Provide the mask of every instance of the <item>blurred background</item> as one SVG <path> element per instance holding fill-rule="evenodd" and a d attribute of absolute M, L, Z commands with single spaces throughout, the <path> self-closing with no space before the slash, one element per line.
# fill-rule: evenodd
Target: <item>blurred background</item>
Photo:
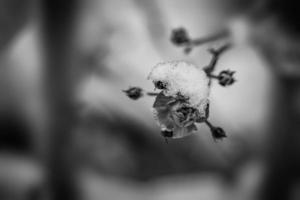
<path fill-rule="evenodd" d="M 146 200 L 207 199 L 211 200 L 300 199 L 299 162 L 300 95 L 299 68 L 300 63 L 298 5 L 294 0 L 141 0 L 73 0 L 69 1 L 49 0 L 0 0 L 0 200 L 56 199 L 115 200 Z M 235 46 L 218 61 L 217 72 L 227 69 L 235 70 L 237 81 L 233 86 L 225 88 L 213 83 L 210 98 L 210 120 L 226 130 L 228 138 L 219 142 L 213 140 L 207 127 L 200 124 L 198 133 L 189 137 L 170 141 L 166 144 L 152 115 L 151 109 L 154 99 L 150 97 L 134 101 L 127 98 L 122 91 L 130 86 L 139 86 L 150 91 L 154 89 L 147 77 L 152 67 L 160 61 L 185 60 L 204 68 L 212 58 L 206 50 L 219 43 L 205 44 L 186 55 L 169 41 L 173 28 L 185 27 L 192 38 L 206 37 L 225 28 L 229 29 Z"/>

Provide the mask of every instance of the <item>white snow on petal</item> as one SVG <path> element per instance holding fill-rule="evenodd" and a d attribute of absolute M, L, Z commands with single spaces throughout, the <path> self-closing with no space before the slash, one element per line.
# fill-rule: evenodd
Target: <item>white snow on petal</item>
<path fill-rule="evenodd" d="M 151 72 L 147 78 L 153 81 L 153 82 L 160 81 L 167 83 L 166 90 L 164 92 L 166 96 L 175 96 L 179 93 L 188 98 L 189 98 L 189 102 L 192 107 L 198 108 L 200 112 L 204 111 L 205 107 L 208 102 L 209 88 L 208 84 L 209 80 L 206 74 L 202 69 L 198 68 L 194 65 L 183 61 L 170 61 L 168 62 L 160 63 L 153 67 Z"/>

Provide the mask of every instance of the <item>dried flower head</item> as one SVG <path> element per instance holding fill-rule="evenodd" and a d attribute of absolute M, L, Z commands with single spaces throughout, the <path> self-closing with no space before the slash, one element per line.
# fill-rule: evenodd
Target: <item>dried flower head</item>
<path fill-rule="evenodd" d="M 236 81 L 234 77 L 235 71 L 225 70 L 223 70 L 223 72 L 222 70 L 218 76 L 219 84 L 223 86 L 227 86 L 231 85 Z"/>
<path fill-rule="evenodd" d="M 167 138 L 180 138 L 191 134 L 197 130 L 196 123 L 200 123 L 204 122 L 210 129 L 214 140 L 226 138 L 226 133 L 222 128 L 214 126 L 208 121 L 209 113 L 209 93 L 212 79 L 218 80 L 220 85 L 225 86 L 232 85 L 235 81 L 233 76 L 235 72 L 228 70 L 223 71 L 218 75 L 213 74 L 220 56 L 224 52 L 232 47 L 231 42 L 227 43 L 216 49 L 208 49 L 212 55 L 212 59 L 208 65 L 202 69 L 197 67 L 192 64 L 182 61 L 173 61 L 161 63 L 154 66 L 148 77 L 154 83 L 155 89 L 161 90 L 158 92 L 145 92 L 146 95 L 156 97 L 153 106 L 153 113 L 161 129 L 161 134 L 168 142 Z M 205 38 L 191 39 L 184 28 L 178 28 L 173 30 L 170 40 L 176 45 L 184 48 L 186 54 L 190 53 L 194 47 L 223 38 L 228 38 L 228 31 L 226 30 L 211 36 Z M 128 97 L 135 100 L 143 96 L 143 90 L 137 87 L 133 87 L 124 91 Z"/>
<path fill-rule="evenodd" d="M 161 92 L 156 98 L 155 102 L 153 106 L 154 110 L 154 115 L 157 120 L 160 127 L 161 127 L 163 137 L 180 138 L 192 134 L 197 128 L 195 124 L 196 123 L 203 121 L 207 118 L 205 113 L 200 113 L 199 110 L 189 106 L 187 102 L 183 101 L 174 97 L 167 97 Z"/>
<path fill-rule="evenodd" d="M 218 127 L 213 127 L 211 130 L 213 138 L 216 140 L 221 140 L 227 137 L 225 132 L 222 128 Z"/>
<path fill-rule="evenodd" d="M 125 90 L 122 91 L 131 99 L 134 100 L 136 100 L 143 96 L 143 90 L 141 88 L 137 87 L 130 87 L 129 89 Z"/>
<path fill-rule="evenodd" d="M 157 96 L 153 106 L 154 110 L 154 114 L 164 134 L 166 129 L 167 131 L 172 132 L 172 136 L 168 135 L 168 137 L 179 138 L 192 134 L 197 128 L 195 124 L 203 122 L 207 119 L 208 115 L 208 93 L 209 95 L 208 79 L 205 72 L 188 63 L 180 61 L 174 61 L 172 62 L 160 63 L 153 68 L 148 78 L 153 81 L 156 88 L 162 90 Z"/>
<path fill-rule="evenodd" d="M 171 38 L 171 42 L 174 44 L 179 46 L 184 45 L 188 43 L 189 43 L 190 40 L 187 32 L 186 29 L 182 28 L 177 28 L 172 31 Z"/>

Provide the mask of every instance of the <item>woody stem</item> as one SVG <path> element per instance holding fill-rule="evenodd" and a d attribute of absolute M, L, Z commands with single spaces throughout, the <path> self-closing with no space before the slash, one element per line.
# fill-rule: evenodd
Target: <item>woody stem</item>
<path fill-rule="evenodd" d="M 149 96 L 156 96 L 160 93 L 154 92 L 147 92 L 146 94 Z"/>
<path fill-rule="evenodd" d="M 219 76 L 217 75 L 211 74 L 207 74 L 208 77 L 214 79 L 219 79 Z"/>
<path fill-rule="evenodd" d="M 229 34 L 227 30 L 224 30 L 220 32 L 213 35 L 208 36 L 203 38 L 194 39 L 189 42 L 187 46 L 198 46 L 211 42 L 221 39 L 229 37 Z"/>
<path fill-rule="evenodd" d="M 204 121 L 207 126 L 211 129 L 216 128 L 207 120 Z"/>
<path fill-rule="evenodd" d="M 230 43 L 228 43 L 224 45 L 217 49 L 209 49 L 209 51 L 212 55 L 212 58 L 208 66 L 205 67 L 204 70 L 208 75 L 212 75 L 211 74 L 215 69 L 216 66 L 219 59 L 222 54 L 223 53 L 232 47 L 232 44 Z"/>

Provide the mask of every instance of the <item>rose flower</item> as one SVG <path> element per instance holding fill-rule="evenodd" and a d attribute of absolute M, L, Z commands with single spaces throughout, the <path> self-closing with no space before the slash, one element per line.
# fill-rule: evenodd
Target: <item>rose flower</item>
<path fill-rule="evenodd" d="M 200 123 L 205 121 L 208 116 L 208 96 L 209 92 L 208 79 L 204 71 L 191 64 L 180 61 L 171 61 L 173 62 L 162 63 L 155 66 L 152 70 L 148 78 L 152 80 L 156 88 L 162 90 L 157 96 L 153 106 L 155 119 L 156 118 L 161 129 L 161 132 L 164 137 L 176 138 L 180 138 L 191 134 L 198 129 L 194 123 Z"/>

